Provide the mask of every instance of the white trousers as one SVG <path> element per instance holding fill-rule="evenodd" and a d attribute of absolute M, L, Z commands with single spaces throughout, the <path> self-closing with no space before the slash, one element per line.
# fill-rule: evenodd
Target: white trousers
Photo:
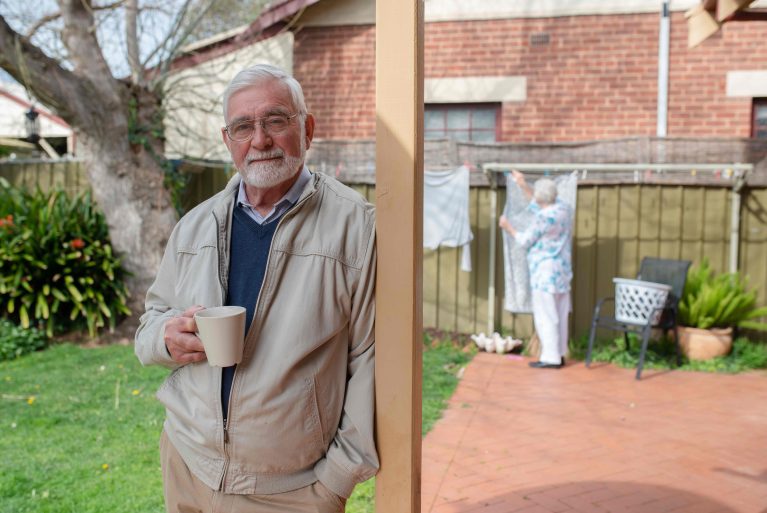
<path fill-rule="evenodd" d="M 542 350 L 539 360 L 544 363 L 557 364 L 561 363 L 561 358 L 567 355 L 568 349 L 568 315 L 570 311 L 570 292 L 552 294 L 545 292 L 532 290 L 532 306 L 535 329 L 540 341 Z"/>

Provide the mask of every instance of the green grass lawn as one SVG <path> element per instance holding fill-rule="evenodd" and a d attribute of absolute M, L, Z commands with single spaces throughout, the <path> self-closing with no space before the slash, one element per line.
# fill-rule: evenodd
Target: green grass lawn
<path fill-rule="evenodd" d="M 0 513 L 46 512 L 65 513 L 148 513 L 164 511 L 158 445 L 164 413 L 154 394 L 168 372 L 164 368 L 142 368 L 134 356 L 132 347 L 110 346 L 88 349 L 64 343 L 8 362 L 0 362 Z M 456 372 L 472 357 L 451 344 L 439 344 L 432 347 L 424 346 L 423 424 L 425 433 L 439 417 L 457 383 Z M 373 512 L 374 479 L 358 487 L 347 506 L 348 513 Z"/>

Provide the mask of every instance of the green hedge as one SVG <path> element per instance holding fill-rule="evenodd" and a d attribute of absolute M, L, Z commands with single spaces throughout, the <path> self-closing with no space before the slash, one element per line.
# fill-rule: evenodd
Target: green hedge
<path fill-rule="evenodd" d="M 107 326 L 114 327 L 118 316 L 131 314 L 126 305 L 127 291 L 124 281 L 126 275 L 119 258 L 113 253 L 104 216 L 97 208 L 88 192 L 72 199 L 58 189 L 47 194 L 39 190 L 32 192 L 10 186 L 6 180 L 0 179 L 0 314 L 25 328 L 35 326 L 45 331 L 49 336 L 87 327 L 91 337 L 95 336 L 98 329 Z"/>
<path fill-rule="evenodd" d="M 29 328 L 25 329 L 5 319 L 0 319 L 0 361 L 7 360 L 12 360 L 26 354 L 46 347 L 48 342 L 46 336 L 41 332 L 33 328 Z"/>

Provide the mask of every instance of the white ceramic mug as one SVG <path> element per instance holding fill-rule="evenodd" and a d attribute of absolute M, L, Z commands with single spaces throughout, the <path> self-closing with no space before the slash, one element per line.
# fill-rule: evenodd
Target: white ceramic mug
<path fill-rule="evenodd" d="M 197 335 L 202 341 L 209 364 L 213 366 L 226 367 L 240 363 L 243 355 L 246 313 L 246 308 L 238 306 L 223 306 L 203 309 L 195 313 L 194 317 L 197 327 Z"/>

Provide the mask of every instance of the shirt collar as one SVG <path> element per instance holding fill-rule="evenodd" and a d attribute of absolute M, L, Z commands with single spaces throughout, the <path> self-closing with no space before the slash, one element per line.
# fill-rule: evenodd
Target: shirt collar
<path fill-rule="evenodd" d="M 285 194 L 285 195 L 276 202 L 274 206 L 275 208 L 279 206 L 284 202 L 288 202 L 292 205 L 297 202 L 305 186 L 310 180 L 311 176 L 308 168 L 304 165 L 297 180 Z M 245 182 L 240 179 L 239 189 L 237 199 L 237 204 L 245 207 L 253 208 L 249 202 L 245 190 Z"/>

